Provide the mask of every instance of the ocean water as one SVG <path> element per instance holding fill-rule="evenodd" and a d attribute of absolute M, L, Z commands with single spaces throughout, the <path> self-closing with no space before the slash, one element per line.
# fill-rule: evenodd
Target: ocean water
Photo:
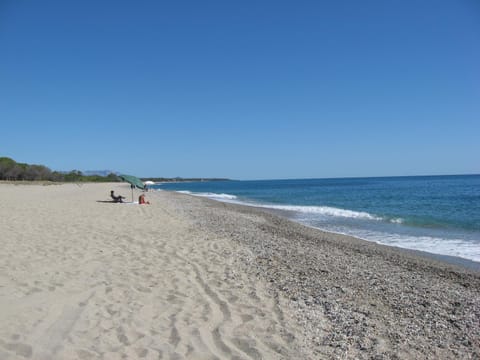
<path fill-rule="evenodd" d="M 278 180 L 165 183 L 154 186 L 155 188 L 189 193 L 193 195 L 208 197 L 216 200 L 279 210 L 293 220 L 307 225 L 333 232 L 351 235 L 367 240 L 387 245 L 423 251 L 435 254 L 459 257 L 480 263 L 480 175 L 466 175 L 464 176 L 432 176 L 365 178 Z"/>

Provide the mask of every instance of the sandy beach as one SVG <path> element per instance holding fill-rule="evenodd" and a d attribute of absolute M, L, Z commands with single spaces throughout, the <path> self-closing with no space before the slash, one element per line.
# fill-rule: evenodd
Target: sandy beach
<path fill-rule="evenodd" d="M 427 258 L 416 254 L 306 227 L 265 211 L 164 191 L 146 193 L 151 205 L 109 203 L 110 189 L 131 201 L 131 190 L 125 183 L 105 184 L 21 185 L 2 183 L 0 187 L 0 359 L 364 359 L 480 359 L 480 272 Z M 141 192 L 135 191 L 135 201 Z"/>

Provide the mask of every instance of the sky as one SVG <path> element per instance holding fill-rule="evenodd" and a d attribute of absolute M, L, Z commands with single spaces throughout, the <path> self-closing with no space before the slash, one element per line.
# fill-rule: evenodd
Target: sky
<path fill-rule="evenodd" d="M 395 0 L 197 1 L 128 1 L 0 0 L 0 154 L 21 162 L 44 165 L 53 170 L 111 170 L 143 177 L 223 177 L 235 179 L 266 179 L 465 174 L 480 173 L 480 2 L 476 0 Z"/>

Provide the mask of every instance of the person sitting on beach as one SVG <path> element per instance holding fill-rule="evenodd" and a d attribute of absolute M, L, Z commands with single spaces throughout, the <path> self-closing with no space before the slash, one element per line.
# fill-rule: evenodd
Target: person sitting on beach
<path fill-rule="evenodd" d="M 139 197 L 139 204 L 150 204 L 150 202 L 145 200 L 145 194 L 142 193 Z"/>
<path fill-rule="evenodd" d="M 126 197 L 120 196 L 122 195 L 117 196 L 115 195 L 113 190 L 111 190 L 111 195 L 110 193 L 112 200 L 113 198 L 114 202 L 118 202 L 122 203 L 124 198 Z"/>

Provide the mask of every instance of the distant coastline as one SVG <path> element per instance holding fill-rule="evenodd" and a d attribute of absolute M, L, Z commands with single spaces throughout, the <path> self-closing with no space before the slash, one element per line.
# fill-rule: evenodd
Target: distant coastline
<path fill-rule="evenodd" d="M 179 177 L 173 178 L 160 178 L 144 177 L 146 178 L 141 178 L 142 181 L 152 181 L 156 183 L 177 182 L 202 182 L 221 181 L 233 181 L 232 179 L 224 178 L 183 178 Z"/>

